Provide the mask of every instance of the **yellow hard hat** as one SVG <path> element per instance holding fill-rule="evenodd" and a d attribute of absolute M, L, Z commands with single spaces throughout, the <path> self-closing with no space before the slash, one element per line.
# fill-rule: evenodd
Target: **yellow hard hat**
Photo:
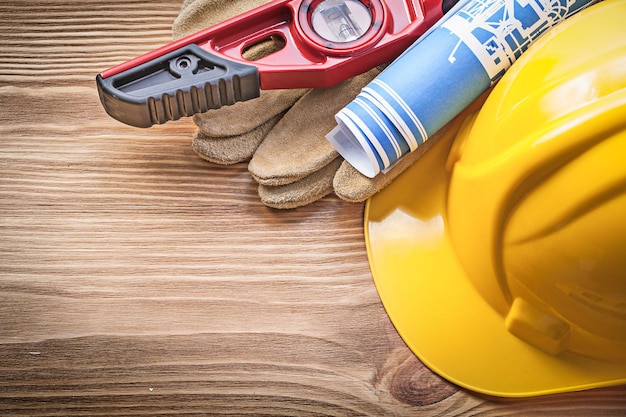
<path fill-rule="evenodd" d="M 392 184 L 368 201 L 365 216 L 366 238 L 369 261 L 379 295 L 392 322 L 409 347 L 431 369 L 460 386 L 489 395 L 523 397 L 626 383 L 626 25 L 626 1 L 606 0 L 584 10 L 547 32 L 513 65 L 487 97 L 477 113 L 462 116 L 447 127 L 438 143 Z"/>

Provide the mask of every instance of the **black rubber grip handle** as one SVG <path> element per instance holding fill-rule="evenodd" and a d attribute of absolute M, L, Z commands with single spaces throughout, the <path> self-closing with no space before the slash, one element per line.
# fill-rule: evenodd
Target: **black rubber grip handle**
<path fill-rule="evenodd" d="M 260 82 L 257 68 L 253 65 L 243 64 L 214 55 L 194 44 L 190 44 L 174 51 L 117 74 L 104 78 L 99 74 L 96 79 L 100 100 L 107 113 L 121 122 L 138 127 L 147 127 L 183 117 L 258 97 L 260 93 Z"/>

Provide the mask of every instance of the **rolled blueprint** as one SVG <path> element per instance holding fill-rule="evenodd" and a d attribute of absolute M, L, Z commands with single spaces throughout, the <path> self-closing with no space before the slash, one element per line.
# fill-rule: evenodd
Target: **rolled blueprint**
<path fill-rule="evenodd" d="M 403 156 L 414 150 L 457 115 L 501 77 L 517 58 L 537 39 L 551 27 L 597 0 L 471 0 L 458 10 L 450 12 L 438 26 L 417 41 L 362 90 L 358 96 L 335 116 L 338 126 L 327 135 L 327 139 L 344 158 L 359 171 L 370 178 L 389 169 Z"/>

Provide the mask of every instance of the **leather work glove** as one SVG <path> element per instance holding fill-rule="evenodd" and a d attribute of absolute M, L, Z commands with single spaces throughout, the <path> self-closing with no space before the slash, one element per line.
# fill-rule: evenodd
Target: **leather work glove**
<path fill-rule="evenodd" d="M 227 165 L 247 161 L 249 171 L 258 184 L 259 197 L 266 206 L 283 209 L 294 208 L 314 202 L 333 192 L 341 199 L 352 202 L 361 202 L 380 190 L 415 161 L 435 140 L 429 140 L 417 151 L 404 158 L 386 174 L 380 174 L 373 179 L 367 178 L 342 159 L 324 136 L 336 125 L 334 115 L 356 97 L 359 92 L 379 73 L 379 69 L 372 70 L 329 88 L 262 91 L 258 98 L 193 116 L 197 127 L 192 144 L 194 150 L 201 158 L 214 163 Z M 267 0 L 185 0 L 173 27 L 173 37 L 177 39 L 205 28 L 268 2 Z M 264 56 L 280 47 L 269 40 L 246 52 L 246 58 L 253 60 L 256 54 Z"/>

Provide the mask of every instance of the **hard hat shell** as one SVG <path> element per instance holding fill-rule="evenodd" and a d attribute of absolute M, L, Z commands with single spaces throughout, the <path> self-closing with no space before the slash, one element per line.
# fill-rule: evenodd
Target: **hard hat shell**
<path fill-rule="evenodd" d="M 506 73 L 474 116 L 469 109 L 441 132 L 439 142 L 390 186 L 367 201 L 365 218 L 367 250 L 374 280 L 388 314 L 405 342 L 427 366 L 458 385 L 483 393 L 504 396 L 529 396 L 626 383 L 626 222 L 622 221 L 626 210 L 626 72 L 626 1 L 606 0 L 579 13 L 543 35 Z"/>

